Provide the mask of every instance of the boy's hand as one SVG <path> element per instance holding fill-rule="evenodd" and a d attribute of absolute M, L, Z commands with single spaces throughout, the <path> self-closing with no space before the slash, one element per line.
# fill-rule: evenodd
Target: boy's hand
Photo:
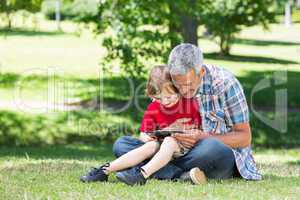
<path fill-rule="evenodd" d="M 151 141 L 157 140 L 157 138 L 156 137 L 152 137 L 147 134 L 143 132 L 142 131 L 139 138 L 142 142 L 146 142 L 144 143 Z"/>

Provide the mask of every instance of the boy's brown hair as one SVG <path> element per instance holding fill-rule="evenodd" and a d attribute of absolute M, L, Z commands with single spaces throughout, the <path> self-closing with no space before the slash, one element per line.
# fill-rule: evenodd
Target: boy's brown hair
<path fill-rule="evenodd" d="M 173 84 L 170 74 L 166 65 L 157 65 L 159 66 L 155 66 L 150 72 L 146 87 L 146 91 L 145 91 L 147 96 L 152 97 L 160 94 L 164 88 L 168 93 L 178 93 L 178 91 L 176 87 Z"/>

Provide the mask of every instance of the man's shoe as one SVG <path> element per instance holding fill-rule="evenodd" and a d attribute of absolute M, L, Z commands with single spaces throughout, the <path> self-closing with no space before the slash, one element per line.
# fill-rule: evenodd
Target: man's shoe
<path fill-rule="evenodd" d="M 195 167 L 197 168 L 192 168 L 190 171 L 186 172 L 185 172 L 181 175 L 179 179 L 183 181 L 189 181 L 195 184 L 205 184 L 207 182 L 206 177 L 203 171 L 202 172 L 199 168 Z"/>
<path fill-rule="evenodd" d="M 117 173 L 116 176 L 120 181 L 132 186 L 133 185 L 144 185 L 146 182 L 146 180 L 142 174 L 142 172 L 141 172 L 143 169 L 139 167 L 135 167 L 128 170 L 122 171 Z"/>
<path fill-rule="evenodd" d="M 104 172 L 105 168 L 109 167 L 109 163 L 106 163 L 106 164 L 99 167 L 100 168 L 95 168 L 91 169 L 91 171 L 87 174 L 83 176 L 80 177 L 80 180 L 83 182 L 94 182 L 98 181 L 103 182 L 108 180 L 108 175 Z"/>

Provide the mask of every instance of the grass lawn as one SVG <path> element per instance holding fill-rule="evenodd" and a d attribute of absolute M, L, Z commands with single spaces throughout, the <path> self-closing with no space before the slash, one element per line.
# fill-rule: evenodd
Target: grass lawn
<path fill-rule="evenodd" d="M 300 95 L 298 87 L 300 83 L 300 24 L 296 23 L 288 29 L 278 24 L 273 24 L 269 33 L 258 27 L 246 28 L 236 40 L 232 50 L 232 56 L 220 57 L 216 54 L 218 47 L 214 42 L 204 38 L 199 38 L 199 43 L 204 52 L 205 62 L 226 68 L 233 72 L 239 79 L 244 87 L 248 102 L 250 102 L 251 92 L 256 83 L 262 79 L 271 77 L 274 71 L 287 70 L 288 82 L 280 86 L 273 86 L 256 93 L 253 99 L 254 107 L 268 109 L 274 105 L 274 93 L 277 88 L 288 89 L 288 105 L 290 109 L 288 116 L 288 132 L 283 134 L 264 124 L 252 114 L 251 121 L 254 145 L 258 146 L 295 147 L 294 149 L 255 149 L 255 156 L 259 167 L 264 176 L 264 180 L 259 182 L 236 180 L 216 181 L 210 180 L 208 184 L 203 186 L 195 186 L 185 183 L 175 183 L 152 180 L 146 185 L 141 187 L 129 187 L 118 182 L 113 175 L 108 183 L 81 184 L 77 178 L 90 168 L 113 158 L 110 144 L 94 145 L 81 144 L 85 141 L 97 143 L 100 139 L 107 138 L 105 134 L 119 134 L 126 131 L 112 130 L 112 128 L 124 123 L 130 126 L 137 126 L 143 112 L 132 106 L 124 112 L 118 114 L 102 113 L 96 111 L 82 110 L 70 113 L 62 112 L 38 115 L 31 115 L 1 104 L 14 101 L 15 87 L 22 81 L 22 98 L 27 101 L 47 101 L 48 85 L 47 71 L 48 67 L 56 67 L 62 72 L 60 80 L 65 80 L 72 91 L 71 97 L 77 97 L 86 98 L 94 95 L 99 85 L 98 75 L 99 63 L 106 51 L 99 45 L 101 37 L 95 38 L 89 33 L 85 32 L 82 36 L 78 36 L 74 31 L 54 32 L 55 23 L 46 21 L 38 32 L 19 29 L 8 32 L 0 31 L 0 143 L 11 144 L 11 147 L 0 147 L 0 199 L 202 199 L 300 199 L 300 140 L 299 131 L 300 117 L 299 113 L 300 103 Z M 128 87 L 126 80 L 118 77 L 104 77 L 104 99 L 110 102 L 119 102 L 129 100 Z M 42 147 L 13 147 L 13 145 L 21 144 L 25 145 L 45 143 L 50 144 L 75 142 L 82 142 L 78 144 L 55 145 Z M 80 119 L 87 121 L 88 125 L 78 128 Z M 147 103 L 145 99 L 141 102 L 141 108 L 145 108 Z M 63 24 L 63 28 L 71 26 L 75 31 L 74 24 Z M 74 117 L 72 122 L 68 121 L 68 116 Z M 271 117 L 273 112 L 264 112 Z M 82 130 L 86 135 L 80 135 Z"/>
<path fill-rule="evenodd" d="M 33 73 L 38 74 L 42 73 L 41 69 L 46 69 L 49 67 L 56 67 L 62 71 L 65 76 L 73 76 L 82 78 L 91 77 L 98 77 L 99 62 L 105 54 L 105 49 L 100 45 L 102 36 L 95 37 L 87 31 L 80 36 L 74 33 L 69 33 L 42 31 L 31 31 L 19 29 L 9 32 L 0 30 L 0 72 L 11 72 L 19 74 L 24 74 Z M 248 71 L 259 71 L 285 69 L 293 71 L 299 71 L 300 59 L 300 23 L 296 23 L 290 28 L 286 28 L 281 24 L 272 24 L 269 31 L 265 31 L 259 27 L 255 27 L 244 29 L 241 33 L 233 46 L 232 53 L 234 56 L 230 57 L 220 58 L 215 54 L 219 49 L 215 42 L 204 38 L 199 38 L 199 44 L 205 55 L 205 62 L 218 65 L 229 69 L 238 76 L 241 76 Z M 48 26 L 52 26 L 54 22 L 45 22 Z"/>
<path fill-rule="evenodd" d="M 63 146 L 54 146 L 41 148 L 29 147 L 26 148 L 0 147 L 0 199 L 150 199 L 232 199 L 300 199 L 300 154 L 299 149 L 289 150 L 269 150 L 262 149 L 256 151 L 255 156 L 259 167 L 264 176 L 264 180 L 257 182 L 238 179 L 221 181 L 211 180 L 205 185 L 197 186 L 186 183 L 151 180 L 144 186 L 139 186 L 131 187 L 119 182 L 114 176 L 111 176 L 108 183 L 100 183 L 84 184 L 79 182 L 78 177 L 84 173 L 91 167 L 112 159 L 111 149 L 111 145 L 90 146 L 81 144 L 75 144 Z"/>

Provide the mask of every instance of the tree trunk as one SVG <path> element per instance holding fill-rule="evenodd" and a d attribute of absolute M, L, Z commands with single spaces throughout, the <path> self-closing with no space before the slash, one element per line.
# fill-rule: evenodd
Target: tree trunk
<path fill-rule="evenodd" d="M 223 35 L 224 36 L 220 36 L 220 44 L 219 42 L 220 50 L 220 56 L 228 56 L 230 55 L 231 43 L 232 38 L 231 36 Z"/>
<path fill-rule="evenodd" d="M 198 28 L 198 23 L 196 19 L 194 17 L 190 16 L 182 16 L 181 27 L 181 33 L 183 37 L 184 41 L 184 42 L 193 44 L 197 46 L 198 46 L 198 36 L 197 32 Z"/>
<path fill-rule="evenodd" d="M 12 26 L 12 24 L 11 13 L 7 12 L 6 14 L 7 18 L 7 29 L 10 30 L 11 30 Z"/>
<path fill-rule="evenodd" d="M 169 19 L 169 29 L 171 36 L 174 35 L 174 36 L 171 41 L 171 46 L 172 48 L 179 44 L 178 43 L 178 37 L 175 36 L 179 34 L 183 38 L 184 42 L 189 43 L 191 43 L 197 46 L 198 44 L 198 32 L 197 34 L 198 26 L 198 22 L 196 18 L 191 14 L 187 13 L 182 13 L 181 8 L 178 8 L 175 3 L 171 3 L 170 8 L 171 16 L 174 17 Z M 197 0 L 189 0 L 189 5 L 191 6 L 195 5 L 196 1 Z M 173 16 L 172 14 L 173 12 L 174 14 Z"/>
<path fill-rule="evenodd" d="M 294 0 L 294 3 L 297 9 L 298 8 L 300 7 L 300 0 Z"/>
<path fill-rule="evenodd" d="M 171 49 L 172 49 L 177 45 L 180 43 L 178 36 L 179 33 L 180 35 L 180 31 L 179 22 L 177 21 L 176 14 L 180 12 L 180 10 L 177 6 L 176 8 L 176 4 L 170 3 L 172 4 L 169 4 L 170 11 L 169 26 L 168 24 L 170 39 L 171 45 Z"/>
<path fill-rule="evenodd" d="M 285 25 L 287 28 L 291 27 L 292 23 L 291 5 L 289 1 L 286 1 L 285 8 Z"/>
<path fill-rule="evenodd" d="M 178 28 L 175 23 L 170 22 L 169 27 L 169 32 L 171 45 L 171 49 L 172 49 L 177 45 L 178 45 L 180 41 L 178 41 L 178 39 L 177 35 L 179 31 L 178 32 Z"/>
<path fill-rule="evenodd" d="M 198 46 L 198 32 L 197 34 L 198 26 L 198 21 L 194 15 L 193 14 L 195 13 L 182 13 L 181 18 L 181 33 L 184 40 L 184 42 L 191 43 L 197 46 Z M 196 6 L 196 1 L 198 0 L 188 0 L 189 4 L 189 6 L 194 7 Z"/>
<path fill-rule="evenodd" d="M 60 25 L 61 21 L 61 2 L 60 0 L 56 0 L 55 9 L 55 16 L 57 27 L 57 31 L 61 31 L 61 23 Z"/>

